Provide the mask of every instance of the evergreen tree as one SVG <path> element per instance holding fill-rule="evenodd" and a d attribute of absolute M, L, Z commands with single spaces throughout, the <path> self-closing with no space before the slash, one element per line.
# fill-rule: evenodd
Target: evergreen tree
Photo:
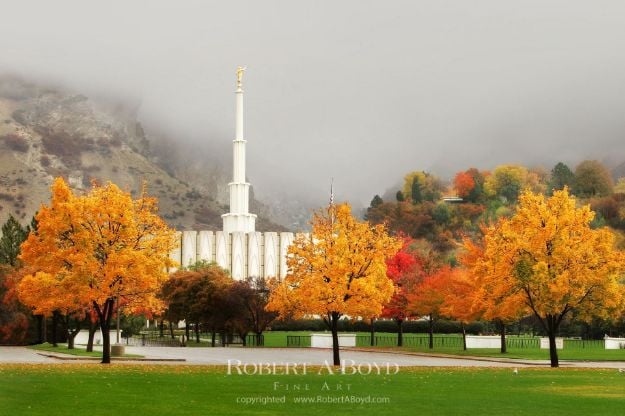
<path fill-rule="evenodd" d="M 6 222 L 2 227 L 2 237 L 0 237 L 0 263 L 7 264 L 11 266 L 15 266 L 17 262 L 17 258 L 20 253 L 20 246 L 22 243 L 28 236 L 28 230 L 21 226 L 21 225 L 11 214 Z"/>
<path fill-rule="evenodd" d="M 405 200 L 404 195 L 402 191 L 397 191 L 396 196 L 396 200 L 399 202 L 403 202 Z"/>
<path fill-rule="evenodd" d="M 370 208 L 375 208 L 379 206 L 383 203 L 383 199 L 378 195 L 376 194 L 372 200 L 370 204 Z"/>
<path fill-rule="evenodd" d="M 371 212 L 374 211 L 385 202 L 383 200 L 379 195 L 376 194 L 372 200 L 369 207 L 368 207 L 364 216 L 364 219 L 368 221 L 370 217 Z"/>
<path fill-rule="evenodd" d="M 559 162 L 554 167 L 551 172 L 551 178 L 549 184 L 549 190 L 551 194 L 556 190 L 562 190 L 566 186 L 572 188 L 574 184 L 574 174 L 566 164 Z"/>
<path fill-rule="evenodd" d="M 421 190 L 421 185 L 418 177 L 414 177 L 412 182 L 411 191 L 411 197 L 413 204 L 417 204 L 422 202 L 423 198 Z"/>
<path fill-rule="evenodd" d="M 37 236 L 38 222 L 36 218 L 38 211 L 37 211 L 32 218 L 30 224 L 26 226 L 26 230 L 27 234 L 30 234 L 32 231 Z"/>

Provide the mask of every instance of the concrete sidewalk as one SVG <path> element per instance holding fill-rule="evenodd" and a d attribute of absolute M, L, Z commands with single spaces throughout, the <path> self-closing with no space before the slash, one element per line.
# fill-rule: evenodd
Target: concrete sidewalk
<path fill-rule="evenodd" d="M 169 347 L 136 347 L 128 346 L 125 351 L 130 354 L 137 354 L 146 357 L 142 361 L 127 359 L 116 362 L 160 364 L 220 365 L 254 363 L 298 364 L 323 365 L 332 361 L 331 349 L 295 348 L 245 348 L 241 347 L 191 348 Z M 347 349 L 341 351 L 341 359 L 346 361 L 347 365 L 375 364 L 381 367 L 387 365 L 437 367 L 545 367 L 549 365 L 549 360 L 523 360 L 482 357 L 465 357 L 416 353 L 371 351 Z M 0 363 L 50 363 L 59 364 L 75 362 L 86 362 L 83 360 L 66 360 L 40 355 L 41 351 L 32 350 L 25 347 L 0 347 Z M 585 362 L 579 361 L 561 361 L 561 367 L 590 368 L 602 368 L 625 369 L 625 362 L 618 361 Z"/>

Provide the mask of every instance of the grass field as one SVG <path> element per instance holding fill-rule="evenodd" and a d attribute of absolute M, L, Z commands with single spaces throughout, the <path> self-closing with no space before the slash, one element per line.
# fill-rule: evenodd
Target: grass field
<path fill-rule="evenodd" d="M 458 355 L 463 355 L 502 358 L 549 360 L 549 350 L 545 349 L 528 348 L 524 349 L 518 348 L 508 348 L 508 353 L 502 354 L 498 349 L 471 349 L 464 351 L 460 348 L 443 348 L 439 347 L 432 350 L 425 348 L 408 348 L 400 349 L 413 352 L 436 353 Z M 566 349 L 558 350 L 558 356 L 560 360 L 595 361 L 625 361 L 625 350 L 608 350 L 595 348 L 581 349 Z"/>
<path fill-rule="evenodd" d="M 625 408 L 625 374 L 614 370 L 522 369 L 517 376 L 509 369 L 491 369 L 425 368 L 403 369 L 396 375 L 329 375 L 326 370 L 310 369 L 307 375 L 227 375 L 224 367 L 184 366 L 171 366 L 91 365 L 0 365 L 0 415 L 41 415 L 49 416 L 73 414 L 108 415 L 120 413 L 138 415 L 273 415 L 286 414 L 309 415 L 509 415 L 590 415 L 621 414 Z M 323 403 L 300 403 L 305 400 Z M 366 403 L 355 403 L 357 399 Z"/>

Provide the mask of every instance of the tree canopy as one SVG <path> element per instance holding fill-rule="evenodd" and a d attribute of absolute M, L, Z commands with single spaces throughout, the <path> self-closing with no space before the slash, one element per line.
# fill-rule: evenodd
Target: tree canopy
<path fill-rule="evenodd" d="M 587 160 L 582 162 L 576 167 L 575 172 L 574 193 L 580 197 L 599 197 L 608 195 L 612 193 L 614 184 L 610 173 L 606 167 L 601 162 L 594 160 Z"/>
<path fill-rule="evenodd" d="M 532 312 L 539 321 L 550 338 L 550 352 L 552 366 L 558 366 L 555 338 L 559 326 L 567 315 L 574 313 L 577 319 L 588 320 L 594 317 L 606 317 L 616 314 L 622 307 L 623 287 L 620 281 L 625 267 L 625 258 L 622 252 L 615 250 L 613 233 L 606 228 L 594 230 L 589 226 L 594 214 L 588 206 L 576 209 L 575 198 L 570 197 L 566 188 L 547 199 L 542 195 L 526 191 L 520 198 L 516 214 L 510 218 L 503 218 L 486 229 L 481 250 L 467 241 L 467 249 L 475 255 L 465 257 L 465 265 L 476 278 L 480 293 L 478 297 L 484 306 L 485 316 L 520 313 L 520 309 Z"/>
<path fill-rule="evenodd" d="M 79 307 L 92 308 L 97 313 L 104 338 L 103 362 L 110 362 L 110 347 L 108 333 L 116 302 L 128 311 L 150 311 L 162 307 L 155 295 L 166 276 L 166 267 L 172 265 L 169 254 L 176 244 L 174 232 L 158 217 L 156 199 L 148 197 L 144 186 L 141 196 L 136 199 L 110 182 L 103 186 L 94 185 L 90 192 L 84 195 L 76 196 L 62 178 L 56 178 L 51 188 L 52 194 L 50 206 L 42 206 L 36 217 L 38 228 L 37 234 L 31 233 L 22 246 L 22 253 L 20 257 L 32 272 L 23 278 L 19 286 L 20 300 L 34 309 L 46 313 L 44 298 L 36 295 L 43 287 L 54 295 L 53 306 L 64 306 L 71 310 Z"/>
<path fill-rule="evenodd" d="M 339 365 L 337 327 L 338 319 L 344 315 L 369 318 L 380 314 L 384 304 L 388 302 L 394 290 L 393 283 L 386 275 L 386 259 L 396 253 L 401 247 L 400 241 L 387 235 L 384 225 L 374 225 L 356 220 L 352 215 L 349 204 L 329 205 L 326 210 L 315 213 L 312 222 L 312 230 L 310 238 L 300 234 L 289 248 L 288 273 L 284 280 L 272 293 L 267 309 L 278 312 L 281 316 L 302 317 L 308 315 L 320 315 L 333 332 L 334 364 Z"/>

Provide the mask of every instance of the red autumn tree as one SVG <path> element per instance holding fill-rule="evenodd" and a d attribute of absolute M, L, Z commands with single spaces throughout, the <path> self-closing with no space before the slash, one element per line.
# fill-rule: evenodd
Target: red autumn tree
<path fill-rule="evenodd" d="M 458 172 L 454 178 L 453 183 L 458 195 L 469 202 L 477 202 L 483 195 L 485 178 L 487 174 L 486 172 L 481 172 L 475 168 L 471 168 L 463 172 Z"/>
<path fill-rule="evenodd" d="M 459 197 L 466 198 L 471 192 L 475 188 L 475 183 L 472 176 L 467 172 L 458 172 L 454 178 L 453 183 Z"/>
<path fill-rule="evenodd" d="M 397 346 L 403 346 L 403 322 L 410 317 L 410 313 L 408 309 L 408 294 L 411 293 L 420 280 L 423 271 L 421 259 L 415 253 L 410 251 L 410 245 L 415 241 L 410 239 L 406 238 L 403 243 L 402 249 L 386 261 L 387 267 L 387 275 L 392 281 L 395 287 L 395 291 L 389 303 L 385 304 L 380 317 L 392 319 L 397 323 L 398 327 Z"/>
<path fill-rule="evenodd" d="M 25 342 L 28 331 L 28 323 L 27 310 L 20 303 L 17 298 L 15 289 L 16 285 L 19 281 L 19 276 L 14 268 L 8 265 L 0 264 L 0 344 L 21 344 Z"/>

